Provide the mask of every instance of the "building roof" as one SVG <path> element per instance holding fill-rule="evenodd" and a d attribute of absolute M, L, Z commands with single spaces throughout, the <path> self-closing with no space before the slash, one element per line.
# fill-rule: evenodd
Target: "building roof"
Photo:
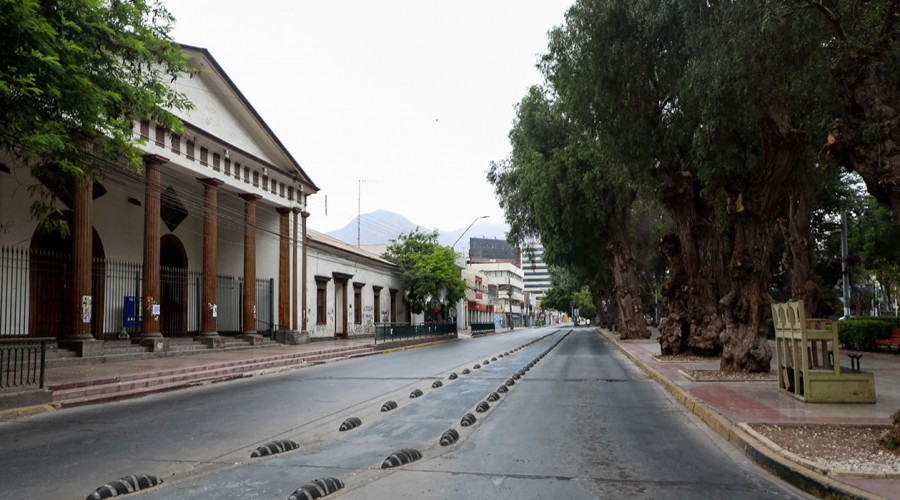
<path fill-rule="evenodd" d="M 206 83 L 212 86 L 222 96 L 233 95 L 233 100 L 221 99 L 224 106 L 228 107 L 230 111 L 237 114 L 243 125 L 249 124 L 255 126 L 256 132 L 255 137 L 265 142 L 270 154 L 281 159 L 292 168 L 294 172 L 283 172 L 288 175 L 296 175 L 301 184 L 305 186 L 308 193 L 314 193 L 320 191 L 318 187 L 267 124 L 208 50 L 204 48 L 181 44 L 181 47 L 189 57 L 189 64 L 203 71 L 198 77 L 206 79 Z M 192 123 L 188 116 L 184 121 L 187 128 L 193 126 L 198 129 L 205 130 L 202 125 Z M 234 145 L 233 149 L 240 149 L 240 145 Z M 227 142 L 227 138 L 219 138 L 223 142 Z M 275 165 L 269 165 L 273 168 L 279 168 Z"/>
<path fill-rule="evenodd" d="M 396 265 L 377 254 L 369 251 L 365 249 L 354 246 L 340 240 L 314 230 L 308 230 L 307 235 L 310 245 L 330 248 L 356 257 L 365 259 L 374 263 L 386 266 L 396 267 Z"/>

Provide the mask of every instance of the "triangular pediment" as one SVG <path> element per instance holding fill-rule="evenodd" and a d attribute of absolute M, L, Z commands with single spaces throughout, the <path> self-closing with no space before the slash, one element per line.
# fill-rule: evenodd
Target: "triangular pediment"
<path fill-rule="evenodd" d="M 188 57 L 188 65 L 201 71 L 191 77 L 180 77 L 170 84 L 176 91 L 184 93 L 194 105 L 194 109 L 173 111 L 186 125 L 232 145 L 268 164 L 279 166 L 285 171 L 294 171 L 314 191 L 318 191 L 317 187 L 216 61 L 206 49 L 181 45 Z"/>

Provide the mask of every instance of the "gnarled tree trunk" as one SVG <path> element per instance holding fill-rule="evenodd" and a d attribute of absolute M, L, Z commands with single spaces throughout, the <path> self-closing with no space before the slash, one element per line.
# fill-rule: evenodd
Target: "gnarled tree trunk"
<path fill-rule="evenodd" d="M 592 288 L 592 296 L 596 311 L 600 322 L 599 327 L 611 330 L 615 330 L 615 298 L 612 292 L 608 288 L 594 293 Z"/>
<path fill-rule="evenodd" d="M 661 202 L 675 223 L 677 234 L 664 235 L 660 241 L 660 251 L 667 260 L 670 273 L 668 282 L 662 286 L 662 293 L 668 300 L 669 314 L 660 321 L 660 342 L 662 354 L 676 354 L 684 352 L 715 357 L 722 352 L 721 334 L 724 328 L 724 322 L 718 308 L 720 292 L 724 285 L 724 265 L 720 240 L 721 234 L 714 208 L 701 198 L 694 178 L 690 172 L 675 172 L 670 169 L 659 176 L 660 186 L 658 190 Z"/>
<path fill-rule="evenodd" d="M 815 245 L 810 226 L 813 210 L 807 191 L 801 186 L 790 198 L 788 208 L 788 217 L 778 220 L 781 229 L 785 244 L 782 261 L 788 271 L 790 279 L 791 297 L 792 301 L 803 300 L 805 309 L 806 317 L 815 317 L 815 313 L 819 296 L 819 290 L 814 280 L 815 255 L 814 250 Z"/>
<path fill-rule="evenodd" d="M 769 262 L 772 246 L 773 228 L 777 211 L 784 201 L 803 164 L 805 147 L 801 133 L 791 127 L 789 116 L 785 107 L 776 103 L 769 107 L 767 123 L 763 132 L 764 164 L 759 172 L 729 186 L 728 212 L 734 224 L 734 237 L 730 276 L 732 289 L 721 301 L 725 318 L 726 329 L 723 334 L 723 353 L 720 365 L 721 371 L 769 372 L 772 352 L 767 340 L 765 320 L 770 313 L 768 288 L 770 275 Z"/>
<path fill-rule="evenodd" d="M 638 289 L 638 280 L 634 265 L 635 260 L 632 254 L 626 233 L 628 208 L 620 210 L 617 224 L 612 224 L 610 241 L 608 248 L 612 256 L 611 268 L 614 284 L 619 319 L 621 328 L 620 333 L 622 339 L 645 339 L 651 337 L 643 313 L 642 303 Z"/>

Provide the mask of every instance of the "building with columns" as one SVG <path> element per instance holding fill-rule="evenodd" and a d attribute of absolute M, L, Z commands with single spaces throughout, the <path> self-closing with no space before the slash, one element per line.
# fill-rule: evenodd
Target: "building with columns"
<path fill-rule="evenodd" d="M 144 140 L 144 164 L 141 172 L 131 172 L 86 148 L 83 167 L 90 175 L 68 180 L 32 178 L 30 169 L 0 151 L 0 337 L 52 337 L 86 355 L 103 350 L 103 341 L 128 337 L 156 349 L 166 349 L 170 338 L 188 335 L 213 346 L 221 345 L 223 333 L 251 338 L 262 333 L 290 342 L 302 342 L 308 330 L 304 308 L 315 307 L 314 275 L 306 272 L 307 197 L 319 189 L 206 49 L 184 46 L 190 65 L 203 71 L 171 84 L 195 103 L 192 110 L 175 112 L 184 122 L 183 132 L 170 131 L 148 119 L 135 122 L 134 134 Z M 29 214 L 30 185 L 53 192 L 72 232 L 69 237 L 41 231 Z M 365 287 L 391 295 L 397 284 L 366 277 Z M 320 271 L 333 278 L 341 271 Z M 350 287 L 358 284 L 353 276 L 347 278 Z"/>

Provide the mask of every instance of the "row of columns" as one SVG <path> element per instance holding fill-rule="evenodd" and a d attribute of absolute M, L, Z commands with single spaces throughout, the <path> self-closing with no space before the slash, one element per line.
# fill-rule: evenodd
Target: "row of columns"
<path fill-rule="evenodd" d="M 73 238 L 73 280 L 70 298 L 73 307 L 69 310 L 82 312 L 73 314 L 69 338 L 78 341 L 94 340 L 91 330 L 92 261 L 92 180 L 90 170 L 74 180 L 72 240 Z M 161 198 L 160 167 L 169 160 L 159 155 L 144 155 L 145 178 L 143 267 L 142 282 L 142 339 L 153 339 L 162 337 L 159 324 L 160 276 Z M 218 337 L 216 320 L 217 232 L 217 194 L 223 180 L 211 178 L 198 179 L 204 186 L 203 258 L 202 307 L 200 336 L 206 338 Z M 294 214 L 294 239 L 297 235 L 297 214 L 302 217 L 302 238 L 303 258 L 301 283 L 306 283 L 307 239 L 306 220 L 309 214 L 299 209 L 279 208 L 280 217 L 278 326 L 282 330 L 297 331 L 297 310 L 291 315 L 291 297 L 297 297 L 298 280 L 296 275 L 298 268 L 297 245 L 293 247 L 293 280 L 291 275 L 289 215 Z M 244 241 L 243 333 L 256 333 L 256 202 L 262 197 L 255 194 L 241 194 L 245 202 Z M 302 290 L 302 331 L 306 332 L 306 286 Z M 293 281 L 293 295 L 289 288 Z"/>

